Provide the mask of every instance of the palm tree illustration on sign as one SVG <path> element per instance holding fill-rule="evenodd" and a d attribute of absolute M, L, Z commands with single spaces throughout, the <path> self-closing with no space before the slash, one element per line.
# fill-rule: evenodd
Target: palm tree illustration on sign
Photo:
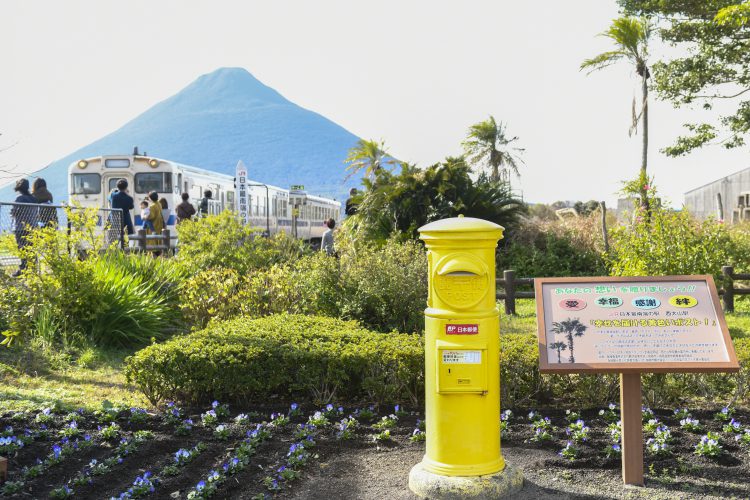
<path fill-rule="evenodd" d="M 558 363 L 561 363 L 561 351 L 565 350 L 567 349 L 567 345 L 565 343 L 560 341 L 556 341 L 549 344 L 549 348 L 557 351 Z"/>
<path fill-rule="evenodd" d="M 570 363 L 575 363 L 574 352 L 574 337 L 581 337 L 588 328 L 583 324 L 582 324 L 578 318 L 573 319 L 567 318 L 568 319 L 558 322 L 553 322 L 551 330 L 553 334 L 562 334 L 566 336 L 567 340 L 567 347 L 570 353 L 569 360 Z M 558 360 L 559 358 L 559 349 L 558 351 Z"/>

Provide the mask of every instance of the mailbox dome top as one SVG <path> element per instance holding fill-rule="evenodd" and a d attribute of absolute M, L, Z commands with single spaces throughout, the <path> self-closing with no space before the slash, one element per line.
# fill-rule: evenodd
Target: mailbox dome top
<path fill-rule="evenodd" d="M 450 233 L 483 232 L 500 233 L 497 235 L 501 237 L 504 227 L 489 221 L 477 218 L 467 217 L 461 215 L 457 217 L 444 219 L 432 222 L 423 226 L 417 230 L 421 233 Z"/>

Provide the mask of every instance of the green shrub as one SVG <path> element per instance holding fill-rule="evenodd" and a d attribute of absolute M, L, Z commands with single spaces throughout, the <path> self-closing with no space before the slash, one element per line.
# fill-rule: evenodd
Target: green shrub
<path fill-rule="evenodd" d="M 96 346 L 142 346 L 148 344 L 151 339 L 162 340 L 174 332 L 178 324 L 179 312 L 169 300 L 169 296 L 161 290 L 162 286 L 157 282 L 143 276 L 133 274 L 124 268 L 111 265 L 111 261 L 103 259 L 92 259 L 92 288 L 94 293 L 90 295 L 95 302 L 91 304 L 95 309 L 80 320 L 79 327 Z"/>
<path fill-rule="evenodd" d="M 619 377 L 615 374 L 583 375 L 579 374 L 561 375 L 540 374 L 538 368 L 538 347 L 536 334 L 503 334 L 500 339 L 501 350 L 500 357 L 502 407 L 541 405 L 561 406 L 568 405 L 584 408 L 600 406 L 619 399 Z M 661 374 L 642 374 L 642 391 L 645 402 L 650 406 L 663 406 L 709 399 L 746 401 L 750 390 L 750 339 L 734 339 L 735 348 L 742 368 L 738 374 L 718 373 L 712 374 L 677 373 Z"/>
<path fill-rule="evenodd" d="M 195 402 L 215 397 L 224 400 L 263 400 L 274 394 L 306 396 L 319 401 L 366 398 L 386 402 L 408 399 L 416 401 L 423 395 L 423 348 L 420 336 L 399 333 L 381 334 L 365 330 L 355 323 L 329 318 L 294 315 L 277 315 L 259 319 L 241 318 L 229 321 L 216 321 L 204 330 L 147 347 L 126 360 L 126 376 L 153 402 L 168 398 Z"/>
<path fill-rule="evenodd" d="M 596 214 L 591 216 L 562 220 L 526 220 L 520 229 L 509 235 L 508 240 L 501 240 L 498 248 L 496 262 L 498 273 L 506 269 L 514 269 L 518 277 L 590 276 L 607 274 L 607 270 L 602 254 L 603 245 L 599 223 L 600 215 Z"/>
<path fill-rule="evenodd" d="M 68 215 L 75 230 L 68 232 L 46 228 L 33 231 L 30 237 L 30 245 L 22 250 L 30 264 L 29 269 L 18 278 L 11 281 L 3 274 L 0 278 L 4 288 L 0 303 L 0 315 L 11 330 L 19 333 L 20 340 L 37 338 L 46 349 L 58 345 L 65 347 L 89 343 L 101 346 L 144 346 L 153 338 L 164 339 L 178 327 L 180 318 L 176 285 L 184 274 L 173 264 L 147 256 L 124 255 L 120 250 L 105 248 L 102 233 L 96 230 L 96 212 L 83 211 Z"/>
<path fill-rule="evenodd" d="M 304 256 L 287 263 L 248 271 L 244 276 L 232 269 L 211 269 L 200 272 L 185 281 L 181 286 L 183 300 L 181 307 L 187 320 L 197 328 L 202 328 L 212 319 L 228 319 L 237 315 L 258 317 L 281 313 L 322 315 L 356 320 L 365 326 L 383 332 L 394 330 L 414 332 L 423 330 L 426 299 L 426 257 L 420 243 L 389 240 L 382 247 L 366 246 L 358 248 L 342 245 L 339 259 L 331 258 L 321 252 Z"/>
<path fill-rule="evenodd" d="M 380 248 L 370 247 L 347 251 L 341 258 L 340 290 L 339 309 L 342 317 L 355 319 L 372 328 L 382 331 L 396 330 L 411 332 L 422 331 L 424 327 L 424 311 L 427 299 L 427 268 L 426 253 L 420 243 L 411 241 L 400 243 L 394 240 L 389 240 Z"/>
<path fill-rule="evenodd" d="M 259 232 L 250 226 L 244 226 L 233 213 L 226 211 L 218 215 L 201 218 L 177 225 L 179 248 L 176 258 L 192 272 L 217 268 L 226 268 L 236 270 L 241 276 L 250 270 L 266 268 L 275 263 L 291 261 L 310 251 L 307 245 L 303 242 L 281 233 L 269 238 L 260 237 Z"/>
<path fill-rule="evenodd" d="M 739 247 L 724 224 L 711 220 L 699 221 L 684 210 L 679 212 L 657 207 L 652 210 L 650 220 L 644 216 L 636 216 L 632 225 L 622 225 L 613 229 L 611 236 L 613 250 L 608 257 L 612 276 L 649 276 L 672 275 L 710 274 L 717 278 L 721 275 L 721 266 L 730 264 L 743 265 L 747 260 L 747 254 L 743 255 Z"/>

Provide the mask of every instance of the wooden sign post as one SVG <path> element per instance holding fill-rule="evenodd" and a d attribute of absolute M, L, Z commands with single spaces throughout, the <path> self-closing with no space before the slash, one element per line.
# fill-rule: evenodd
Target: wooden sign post
<path fill-rule="evenodd" d="M 0 484 L 2 484 L 7 481 L 7 459 L 3 457 L 0 457 Z"/>
<path fill-rule="evenodd" d="M 695 276 L 559 278 L 535 278 L 540 364 L 540 373 L 620 373 L 620 395 L 623 480 L 625 484 L 644 485 L 642 413 L 640 373 L 730 372 L 740 371 L 713 279 L 710 275 Z"/>

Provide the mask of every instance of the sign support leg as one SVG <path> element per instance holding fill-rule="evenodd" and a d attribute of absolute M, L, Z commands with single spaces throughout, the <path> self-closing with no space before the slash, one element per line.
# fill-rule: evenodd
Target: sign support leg
<path fill-rule="evenodd" d="M 620 399 L 622 434 L 622 474 L 624 484 L 643 486 L 644 482 L 643 441 L 641 402 L 641 380 L 640 373 L 620 373 Z"/>

